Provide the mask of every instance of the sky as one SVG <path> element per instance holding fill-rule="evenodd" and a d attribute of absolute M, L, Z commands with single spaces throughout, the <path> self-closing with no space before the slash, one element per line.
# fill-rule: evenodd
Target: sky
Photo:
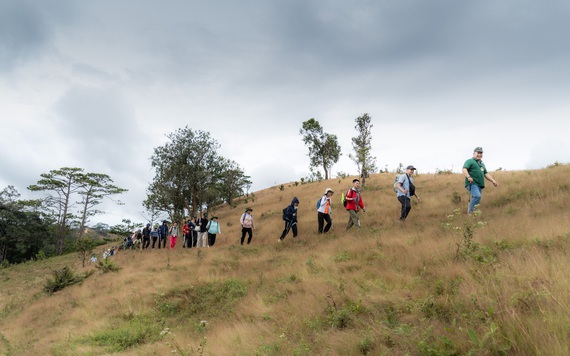
<path fill-rule="evenodd" d="M 150 160 L 155 148 L 166 144 L 168 134 L 185 127 L 209 132 L 220 145 L 219 154 L 238 163 L 253 182 L 252 192 L 309 176 L 308 151 L 299 132 L 303 122 L 314 117 L 327 133 L 337 135 L 343 155 L 332 168 L 333 178 L 339 172 L 357 175 L 357 168 L 348 156 L 353 153 L 351 138 L 356 136 L 355 119 L 367 112 L 372 117 L 372 153 L 379 167 L 394 170 L 400 164 L 417 166 L 419 174 L 444 170 L 458 172 L 477 146 L 484 147 L 484 161 L 489 171 L 541 169 L 555 162 L 570 163 L 570 20 L 570 1 L 496 0 L 467 1 L 445 0 L 299 0 L 277 1 L 258 0 L 166 1 L 134 0 L 105 1 L 65 0 L 0 0 L 0 184 L 0 190 L 12 184 L 21 194 L 23 199 L 43 197 L 26 189 L 40 179 L 40 174 L 64 167 L 79 167 L 88 172 L 108 174 L 118 186 L 130 190 L 118 198 L 126 204 L 119 206 L 107 201 L 100 207 L 108 213 L 91 218 L 92 225 L 100 221 L 114 226 L 124 218 L 144 222 L 147 216 L 141 203 L 154 176 Z"/>

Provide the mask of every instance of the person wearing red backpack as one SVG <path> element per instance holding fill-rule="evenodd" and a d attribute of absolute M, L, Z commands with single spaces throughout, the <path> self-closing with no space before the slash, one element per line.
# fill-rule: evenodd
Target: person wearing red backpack
<path fill-rule="evenodd" d="M 364 213 L 366 211 L 364 203 L 359 191 L 360 185 L 360 181 L 357 179 L 353 179 L 353 187 L 350 188 L 345 197 L 346 205 L 346 209 L 349 213 L 349 219 L 346 228 L 346 230 L 350 229 L 354 225 L 360 227 L 360 221 L 358 213 L 361 208 Z"/>

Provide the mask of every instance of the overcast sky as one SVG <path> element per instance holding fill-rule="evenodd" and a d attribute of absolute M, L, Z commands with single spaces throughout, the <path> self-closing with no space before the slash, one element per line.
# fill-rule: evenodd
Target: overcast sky
<path fill-rule="evenodd" d="M 373 121 L 372 149 L 379 167 L 394 170 L 399 163 L 415 165 L 421 174 L 447 168 L 457 172 L 476 146 L 484 147 L 487 169 L 521 170 L 542 168 L 554 162 L 570 163 L 570 1 L 489 0 L 473 1 L 439 0 L 377 0 L 205 1 L 183 0 L 158 1 L 0 0 L 0 190 L 11 184 L 26 198 L 39 198 L 41 194 L 28 192 L 26 187 L 39 181 L 40 174 L 64 167 L 82 167 L 86 172 L 105 173 L 130 192 L 121 196 L 125 206 L 104 205 L 109 213 L 90 220 L 115 225 L 125 218 L 141 222 L 146 189 L 154 174 L 149 163 L 154 148 L 166 143 L 166 135 L 186 126 L 207 132 L 222 145 L 218 153 L 237 162 L 253 180 L 253 191 L 309 176 L 307 151 L 299 134 L 302 122 L 315 117 L 327 133 L 337 134 L 344 155 L 331 172 L 358 173 L 349 156 L 356 117 L 368 112 Z"/>

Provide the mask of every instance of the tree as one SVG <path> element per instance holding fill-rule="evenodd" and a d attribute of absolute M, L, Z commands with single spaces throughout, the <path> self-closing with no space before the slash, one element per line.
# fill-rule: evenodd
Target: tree
<path fill-rule="evenodd" d="M 300 135 L 303 135 L 303 141 L 309 149 L 310 168 L 322 168 L 324 171 L 325 179 L 329 179 L 329 172 L 331 171 L 333 164 L 337 163 L 341 154 L 341 149 L 336 135 L 325 133 L 319 122 L 313 118 L 312 118 L 302 123 L 302 127 L 300 130 Z"/>
<path fill-rule="evenodd" d="M 218 189 L 222 199 L 228 203 L 233 208 L 234 206 L 233 199 L 241 195 L 244 189 L 248 189 L 251 185 L 250 177 L 244 175 L 244 173 L 235 161 L 223 160 L 222 163 L 222 171 L 218 181 Z"/>
<path fill-rule="evenodd" d="M 129 219 L 122 219 L 123 224 L 119 224 L 111 227 L 109 233 L 125 237 L 132 235 L 135 230 L 139 228 L 142 228 L 143 224 L 138 223 L 134 223 Z"/>
<path fill-rule="evenodd" d="M 85 263 L 88 257 L 92 254 L 95 247 L 95 245 L 94 241 L 90 238 L 86 237 L 80 237 L 76 242 L 76 251 L 78 255 L 78 256 L 82 263 L 82 267 L 85 267 Z"/>
<path fill-rule="evenodd" d="M 356 164 L 361 178 L 361 185 L 364 189 L 366 179 L 370 173 L 374 173 L 377 169 L 376 164 L 376 157 L 371 156 L 371 144 L 372 134 L 371 130 L 373 126 L 371 123 L 371 117 L 366 113 L 355 119 L 356 124 L 355 128 L 357 131 L 357 136 L 352 138 L 352 146 L 356 155 L 348 155 Z"/>
<path fill-rule="evenodd" d="M 72 197 L 80 188 L 78 178 L 82 175 L 83 169 L 65 167 L 58 170 L 52 170 L 48 173 L 44 173 L 40 175 L 43 179 L 40 179 L 35 185 L 31 185 L 27 188 L 32 191 L 53 191 L 56 195 L 50 195 L 44 200 L 46 209 L 48 210 L 51 217 L 56 223 L 56 233 L 55 252 L 62 255 L 65 236 L 69 233 L 69 222 L 73 217 L 71 210 L 73 204 Z"/>
<path fill-rule="evenodd" d="M 41 219 L 40 215 L 34 212 L 27 211 L 27 206 L 18 199 L 20 195 L 13 186 L 9 186 L 0 192 L 0 263 L 19 263 L 34 258 L 45 246 L 45 242 L 49 240 L 48 224 Z"/>
<path fill-rule="evenodd" d="M 112 184 L 113 180 L 106 174 L 92 173 L 88 173 L 79 176 L 78 181 L 80 189 L 78 193 L 82 198 L 81 202 L 77 202 L 81 205 L 81 214 L 79 230 L 79 238 L 82 238 L 84 233 L 85 227 L 89 217 L 102 213 L 103 212 L 94 208 L 101 203 L 106 196 L 109 200 L 112 195 L 121 194 L 129 190 L 120 188 Z M 117 204 L 122 205 L 121 201 L 115 201 Z"/>
<path fill-rule="evenodd" d="M 221 146 L 210 136 L 209 132 L 196 131 L 186 127 L 168 135 L 169 142 L 162 146 L 155 148 L 151 162 L 156 174 L 147 191 L 147 198 L 143 204 L 147 210 L 152 211 L 158 210 L 167 213 L 173 221 L 179 221 L 184 215 L 185 210 L 193 215 L 198 211 L 223 201 L 220 187 L 226 186 L 223 181 L 229 182 L 234 180 L 228 178 L 232 175 L 226 170 L 237 168 L 234 172 L 238 177 L 238 185 L 246 182 L 242 172 L 237 165 L 227 165 L 227 160 L 217 154 L 217 149 Z"/>

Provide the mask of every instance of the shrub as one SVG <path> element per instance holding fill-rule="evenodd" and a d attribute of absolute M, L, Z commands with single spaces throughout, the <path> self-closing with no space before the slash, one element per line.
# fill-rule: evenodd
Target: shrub
<path fill-rule="evenodd" d="M 85 341 L 89 342 L 97 346 L 102 346 L 109 352 L 121 352 L 144 344 L 156 342 L 162 337 L 161 331 L 162 327 L 160 320 L 154 320 L 147 316 L 136 316 L 125 322 L 121 323 L 110 329 L 102 330 L 91 335 Z"/>
<path fill-rule="evenodd" d="M 66 287 L 72 285 L 80 283 L 85 279 L 86 275 L 79 275 L 75 274 L 71 268 L 66 266 L 62 269 L 52 271 L 53 279 L 48 279 L 44 286 L 44 291 L 51 295 L 55 292 L 61 290 Z"/>
<path fill-rule="evenodd" d="M 100 269 L 102 273 L 115 272 L 120 270 L 120 267 L 115 264 L 111 259 L 107 258 L 105 259 L 100 260 L 96 266 L 96 268 Z"/>

